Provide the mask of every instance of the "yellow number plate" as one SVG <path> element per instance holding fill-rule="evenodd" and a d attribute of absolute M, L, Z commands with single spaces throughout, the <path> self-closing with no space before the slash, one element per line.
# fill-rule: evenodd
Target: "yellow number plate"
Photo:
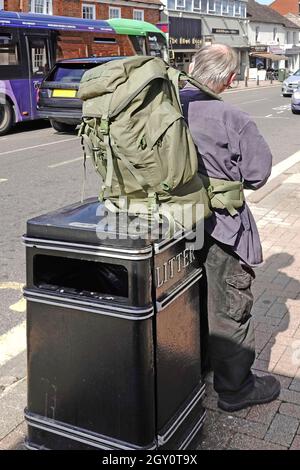
<path fill-rule="evenodd" d="M 76 97 L 77 92 L 76 90 L 58 89 L 54 89 L 52 93 L 52 97 L 72 98 Z"/>

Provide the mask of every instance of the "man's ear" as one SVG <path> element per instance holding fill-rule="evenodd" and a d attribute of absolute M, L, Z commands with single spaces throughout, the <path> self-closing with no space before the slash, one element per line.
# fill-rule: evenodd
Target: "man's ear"
<path fill-rule="evenodd" d="M 194 69 L 195 63 L 193 60 L 189 65 L 188 74 L 192 74 L 192 73 Z"/>
<path fill-rule="evenodd" d="M 233 73 L 229 78 L 226 84 L 226 87 L 229 87 L 235 79 L 237 74 L 235 73 Z"/>

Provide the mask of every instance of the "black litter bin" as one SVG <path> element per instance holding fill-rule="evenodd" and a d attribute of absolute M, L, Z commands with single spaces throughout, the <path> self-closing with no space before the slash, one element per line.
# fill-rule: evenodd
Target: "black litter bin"
<path fill-rule="evenodd" d="M 201 428 L 205 418 L 205 411 L 202 405 L 204 386 L 201 380 L 199 310 L 199 283 L 202 268 L 197 265 L 192 247 L 187 245 L 184 237 L 153 242 L 148 238 L 125 238 L 121 224 L 118 228 L 103 224 L 104 218 L 98 215 L 102 205 L 93 198 L 82 204 L 76 204 L 28 221 L 26 237 L 27 283 L 24 293 L 27 300 L 28 402 L 25 414 L 28 426 L 27 447 L 35 449 L 186 449 Z"/>

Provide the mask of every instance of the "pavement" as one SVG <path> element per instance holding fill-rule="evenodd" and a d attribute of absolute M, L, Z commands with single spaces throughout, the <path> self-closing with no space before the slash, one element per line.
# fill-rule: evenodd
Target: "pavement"
<path fill-rule="evenodd" d="M 300 450 L 300 238 L 298 234 L 300 227 L 300 162 L 278 175 L 263 188 L 248 196 L 248 201 L 259 227 L 264 251 L 265 263 L 257 272 L 254 288 L 255 302 L 253 312 L 255 324 L 257 358 L 254 367 L 254 373 L 261 374 L 272 372 L 281 381 L 282 389 L 279 398 L 272 403 L 253 407 L 231 414 L 223 412 L 217 408 L 217 398 L 212 386 L 212 379 L 208 377 L 205 404 L 207 411 L 207 419 L 199 439 L 199 449 L 217 450 L 222 449 L 261 449 L 272 450 L 281 449 Z M 23 350 L 22 344 L 25 326 L 25 322 L 16 325 L 4 335 L 0 336 L 0 450 L 23 450 L 26 432 L 23 411 L 26 404 L 26 354 Z M 20 313 L 24 310 L 24 304 L 20 296 L 20 282 L 15 282 L 10 285 L 11 304 L 10 309 Z M 20 353 L 9 360 L 1 362 L 2 343 L 5 344 L 5 352 L 9 353 L 10 338 L 14 337 L 14 349 L 17 335 L 20 335 Z M 16 227 L 16 238 L 19 244 L 20 229 Z M 11 252 L 9 256 L 16 257 L 16 251 L 9 248 Z M 270 86 L 270 84 L 261 82 L 261 86 Z M 14 195 L 6 193 L 7 198 Z M 21 281 L 21 275 L 15 279 Z M 35 200 L 28 195 L 28 200 Z M 62 201 L 55 201 L 55 206 Z M 60 177 L 65 180 L 65 174 Z M 41 206 L 35 210 L 41 211 Z"/>
<path fill-rule="evenodd" d="M 230 87 L 230 90 L 238 89 L 239 90 L 245 88 L 245 89 L 250 88 L 248 89 L 259 87 L 282 86 L 280 85 L 283 83 L 277 80 L 273 80 L 272 82 L 269 80 L 262 80 L 258 82 L 254 79 L 249 79 L 247 83 L 247 86 L 244 80 L 239 82 L 234 82 L 232 87 Z"/>
<path fill-rule="evenodd" d="M 263 375 L 269 372 L 273 374 L 280 380 L 282 389 L 278 399 L 268 404 L 251 407 L 234 413 L 226 413 L 217 408 L 217 396 L 213 389 L 210 376 L 207 385 L 207 392 L 204 404 L 207 410 L 207 420 L 201 438 L 199 449 L 270 450 L 300 450 L 300 239 L 299 235 L 300 223 L 300 164 L 298 163 L 277 177 L 263 188 L 248 197 L 249 204 L 257 222 L 263 246 L 265 262 L 262 267 L 256 270 L 256 278 L 253 289 L 255 300 L 253 311 L 255 322 L 255 332 L 257 357 L 252 371 L 258 375 Z"/>

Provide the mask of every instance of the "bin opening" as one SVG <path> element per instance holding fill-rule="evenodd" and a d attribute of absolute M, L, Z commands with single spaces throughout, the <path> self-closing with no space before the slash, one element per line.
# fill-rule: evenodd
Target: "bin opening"
<path fill-rule="evenodd" d="M 33 262 L 34 272 L 34 285 L 39 288 L 54 291 L 66 288 L 74 294 L 94 297 L 97 294 L 122 297 L 128 297 L 128 271 L 124 266 L 104 263 L 100 262 L 68 258 L 43 255 L 36 255 Z"/>

